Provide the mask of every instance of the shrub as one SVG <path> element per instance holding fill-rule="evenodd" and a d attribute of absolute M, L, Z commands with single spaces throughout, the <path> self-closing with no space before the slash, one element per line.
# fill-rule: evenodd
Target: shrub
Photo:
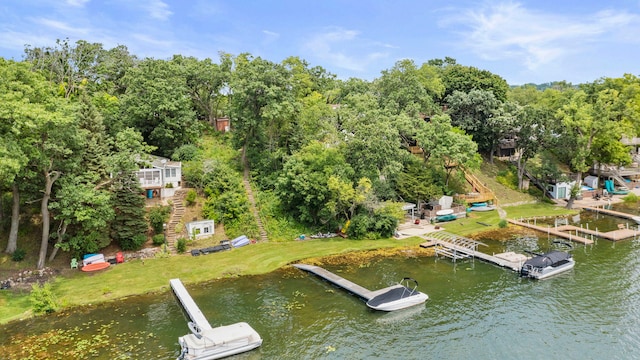
<path fill-rule="evenodd" d="M 171 210 L 170 206 L 155 206 L 149 210 L 148 217 L 151 226 L 156 234 L 161 234 L 163 231 L 163 226 L 169 218 Z"/>
<path fill-rule="evenodd" d="M 165 237 L 164 234 L 157 234 L 152 237 L 152 241 L 154 245 L 158 246 L 163 244 L 165 240 L 164 241 Z"/>
<path fill-rule="evenodd" d="M 12 255 L 12 260 L 16 262 L 20 262 L 20 261 L 24 260 L 24 259 L 26 255 L 26 251 L 23 249 L 17 248 Z"/>
<path fill-rule="evenodd" d="M 122 239 L 120 241 L 120 245 L 123 250 L 136 250 L 140 249 L 147 239 L 146 235 L 142 234 L 137 235 L 130 237 L 132 238 Z"/>
<path fill-rule="evenodd" d="M 185 252 L 186 251 L 187 241 L 185 238 L 179 238 L 177 241 L 176 248 L 177 252 L 181 254 Z"/>
<path fill-rule="evenodd" d="M 32 308 L 35 314 L 46 314 L 51 313 L 56 311 L 58 307 L 58 304 L 54 296 L 49 283 L 46 283 L 41 286 L 37 284 L 32 285 L 32 290 L 30 294 L 30 299 L 32 306 Z"/>
<path fill-rule="evenodd" d="M 196 191 L 194 189 L 190 189 L 187 193 L 185 199 L 187 207 L 188 206 L 193 206 L 195 203 L 197 195 Z"/>
<path fill-rule="evenodd" d="M 508 223 L 505 219 L 501 219 L 498 224 L 499 228 L 506 228 L 508 224 Z"/>
<path fill-rule="evenodd" d="M 624 197 L 623 198 L 624 203 L 634 203 L 639 201 L 640 199 L 635 193 L 631 192 L 629 194 Z"/>

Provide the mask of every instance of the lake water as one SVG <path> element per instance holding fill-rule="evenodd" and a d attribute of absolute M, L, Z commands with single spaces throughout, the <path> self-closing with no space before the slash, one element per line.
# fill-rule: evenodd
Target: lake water
<path fill-rule="evenodd" d="M 376 312 L 367 308 L 363 301 L 311 275 L 293 268 L 283 269 L 266 275 L 222 280 L 187 288 L 213 326 L 246 321 L 260 333 L 265 341 L 259 349 L 237 356 L 232 359 L 604 359 L 633 359 L 640 353 L 640 239 L 614 243 L 600 239 L 594 246 L 575 245 L 572 251 L 577 265 L 570 272 L 542 281 L 520 278 L 515 272 L 478 261 L 465 260 L 454 263 L 447 259 L 424 257 L 400 257 L 377 259 L 365 265 L 328 265 L 324 267 L 369 289 L 377 289 L 391 285 L 406 276 L 414 277 L 430 298 L 425 305 L 393 313 Z M 173 359 L 179 354 L 178 337 L 188 333 L 185 317 L 173 296 L 168 292 L 136 297 L 119 302 L 0 326 L 0 357 L 4 359 L 86 359 Z M 541 250 L 555 246 L 553 240 L 541 235 L 539 239 L 524 236 L 503 242 L 482 238 L 489 246 L 487 252 Z"/>

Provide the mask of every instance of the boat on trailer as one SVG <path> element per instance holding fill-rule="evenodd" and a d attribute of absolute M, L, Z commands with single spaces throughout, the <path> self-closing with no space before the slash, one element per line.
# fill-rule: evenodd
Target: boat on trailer
<path fill-rule="evenodd" d="M 249 351 L 261 346 L 262 342 L 262 338 L 250 325 L 245 322 L 241 322 L 230 325 L 206 329 L 200 329 L 197 324 L 189 321 L 188 326 L 192 333 L 179 337 L 179 343 L 181 347 L 181 352 L 177 360 L 207 360 L 218 359 Z"/>
<path fill-rule="evenodd" d="M 419 283 L 414 279 L 406 277 L 400 281 L 399 286 L 394 287 L 383 293 L 377 295 L 367 301 L 366 305 L 374 310 L 385 311 L 394 311 L 410 307 L 424 303 L 428 299 L 428 295 L 416 290 Z M 410 287 L 410 283 L 413 283 L 413 287 Z"/>
<path fill-rule="evenodd" d="M 543 279 L 569 270 L 573 268 L 575 264 L 575 262 L 570 253 L 555 250 L 542 254 L 538 254 L 525 262 L 522 267 L 520 272 L 521 276 L 537 279 Z"/>

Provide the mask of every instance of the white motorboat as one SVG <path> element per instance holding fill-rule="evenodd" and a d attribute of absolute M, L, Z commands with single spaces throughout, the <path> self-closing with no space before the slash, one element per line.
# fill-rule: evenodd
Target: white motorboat
<path fill-rule="evenodd" d="M 262 343 L 262 338 L 250 325 L 245 322 L 241 322 L 230 325 L 207 329 L 200 329 L 194 322 L 189 322 L 189 327 L 192 333 L 178 338 L 181 348 L 181 352 L 177 360 L 207 360 L 218 359 L 248 351 L 259 347 Z"/>
<path fill-rule="evenodd" d="M 536 256 L 526 261 L 521 268 L 521 275 L 524 276 L 536 279 L 543 279 L 569 270 L 573 268 L 575 263 L 570 253 L 559 251 L 552 251 L 544 254 L 536 254 Z"/>
<path fill-rule="evenodd" d="M 403 278 L 401 282 L 396 286 L 391 288 L 384 292 L 373 297 L 367 301 L 366 305 L 373 309 L 383 311 L 393 311 L 402 309 L 421 304 L 428 300 L 428 295 L 416 290 L 418 285 L 417 281 L 411 278 Z M 414 286 L 410 289 L 409 282 L 413 282 Z"/>

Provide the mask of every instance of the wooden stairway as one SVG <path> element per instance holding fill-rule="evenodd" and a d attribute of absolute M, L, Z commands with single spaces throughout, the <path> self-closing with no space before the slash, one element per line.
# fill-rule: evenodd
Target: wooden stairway
<path fill-rule="evenodd" d="M 268 241 L 268 235 L 264 227 L 260 217 L 257 209 L 255 199 L 251 187 L 249 180 L 249 171 L 248 166 L 245 165 L 243 180 L 244 185 L 248 198 L 250 204 L 250 208 L 258 226 L 261 241 Z"/>
<path fill-rule="evenodd" d="M 185 213 L 184 201 L 187 193 L 189 189 L 177 189 L 172 198 L 173 203 L 173 207 L 171 215 L 166 230 L 167 250 L 173 254 L 177 253 L 176 246 L 176 241 L 179 237 L 184 236 L 184 229 L 177 233 L 176 231 L 176 227 L 181 221 Z"/>
<path fill-rule="evenodd" d="M 491 201 L 496 207 L 498 204 L 498 200 L 492 190 L 485 185 L 474 175 L 469 172 L 463 170 L 465 177 L 467 181 L 472 187 L 473 193 L 457 195 L 457 197 L 462 199 L 469 203 L 480 202 L 484 202 Z"/>

